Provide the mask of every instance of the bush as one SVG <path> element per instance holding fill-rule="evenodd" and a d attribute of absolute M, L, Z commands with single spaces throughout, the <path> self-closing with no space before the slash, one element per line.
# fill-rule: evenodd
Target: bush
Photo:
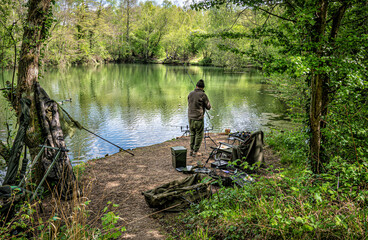
<path fill-rule="evenodd" d="M 90 202 L 85 200 L 89 194 L 85 192 L 83 197 L 75 197 L 66 203 L 61 201 L 54 196 L 52 199 L 44 200 L 42 204 L 47 210 L 45 214 L 40 208 L 40 202 L 35 202 L 31 204 L 28 201 L 16 203 L 14 200 L 14 217 L 0 225 L 0 233 L 1 239 L 67 239 L 69 240 L 74 239 L 78 240 L 85 239 L 115 239 L 122 235 L 126 228 L 117 225 L 119 217 L 112 211 L 117 205 L 108 202 L 101 215 L 96 216 L 102 221 L 102 229 L 99 229 L 90 223 L 96 222 L 96 219 L 89 219 L 89 213 L 88 206 Z"/>
<path fill-rule="evenodd" d="M 205 66 L 212 66 L 212 59 L 209 57 L 205 57 L 197 63 L 200 65 Z"/>
<path fill-rule="evenodd" d="M 276 171 L 271 168 L 267 169 L 265 176 L 257 178 L 255 183 L 246 185 L 242 188 L 220 188 L 210 199 L 206 199 L 194 206 L 187 212 L 178 217 L 177 225 L 184 228 L 181 238 L 186 239 L 193 239 L 205 232 L 207 237 L 215 239 L 246 239 L 250 238 L 265 239 L 361 239 L 365 237 L 368 231 L 368 225 L 366 219 L 368 215 L 367 165 L 356 163 L 350 164 L 341 158 L 333 158 L 327 166 L 325 174 L 315 175 L 307 168 L 308 148 L 308 134 L 304 131 L 296 130 L 283 133 L 273 131 L 267 135 L 267 143 L 279 153 L 283 162 L 289 164 L 289 169 L 282 172 Z"/>
<path fill-rule="evenodd" d="M 270 178 L 263 178 L 254 184 L 250 184 L 242 188 L 222 188 L 210 199 L 202 201 L 199 205 L 192 207 L 190 211 L 179 218 L 179 223 L 185 224 L 185 237 L 195 236 L 206 229 L 207 235 L 216 239 L 245 239 L 249 238 L 268 239 L 316 239 L 326 239 L 346 237 L 350 239 L 358 239 L 363 238 L 368 230 L 368 224 L 366 224 L 367 209 L 350 197 L 335 190 L 330 182 L 314 176 L 308 171 L 299 170 L 277 174 Z M 345 236 L 348 231 L 349 236 Z"/>
<path fill-rule="evenodd" d="M 298 129 L 292 130 L 286 132 L 282 132 L 275 130 L 272 131 L 267 134 L 266 143 L 272 147 L 281 157 L 281 163 L 286 164 L 293 164 L 298 165 L 306 163 L 309 155 L 308 135 L 305 130 Z"/>

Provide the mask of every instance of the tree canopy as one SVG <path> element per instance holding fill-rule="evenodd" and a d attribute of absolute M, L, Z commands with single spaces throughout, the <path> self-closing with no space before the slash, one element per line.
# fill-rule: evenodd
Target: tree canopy
<path fill-rule="evenodd" d="M 261 43 L 258 48 L 253 44 L 245 52 L 237 48 L 232 51 L 262 59 L 264 69 L 271 75 L 275 77 L 283 78 L 289 89 L 295 88 L 300 104 L 304 104 L 308 114 L 307 120 L 310 132 L 311 167 L 314 172 L 319 173 L 325 171 L 330 158 L 338 157 L 332 149 L 338 146 L 342 149 L 350 149 L 354 147 L 356 151 L 344 151 L 346 160 L 360 164 L 365 151 L 358 153 L 356 142 L 365 145 L 363 141 L 365 134 L 367 112 L 364 107 L 367 98 L 361 94 L 367 85 L 367 54 L 368 38 L 367 17 L 368 1 L 332 1 L 326 0 L 294 1 L 290 0 L 280 1 L 253 1 L 239 0 L 231 1 L 215 0 L 200 2 L 194 5 L 194 9 L 210 9 L 225 5 L 233 4 L 245 10 L 250 9 L 264 16 L 264 20 L 262 24 L 252 27 L 251 34 L 245 35 L 238 31 L 225 31 L 217 35 L 225 38 L 244 37 L 259 39 Z M 361 120 L 355 119 L 352 129 L 352 122 L 345 120 L 354 111 L 360 112 Z M 350 139 L 344 144 L 335 140 L 336 135 Z M 346 124 L 343 129 L 338 125 L 342 122 Z M 271 51 L 267 50 L 270 46 L 274 47 Z M 358 114 L 353 115 L 358 118 Z"/>

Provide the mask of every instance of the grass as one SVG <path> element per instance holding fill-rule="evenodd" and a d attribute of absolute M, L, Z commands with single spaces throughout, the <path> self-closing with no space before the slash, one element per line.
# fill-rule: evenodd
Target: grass
<path fill-rule="evenodd" d="M 328 173 L 317 175 L 311 173 L 308 168 L 308 150 L 305 132 L 301 131 L 280 133 L 273 132 L 266 135 L 267 144 L 280 156 L 283 167 L 276 170 L 272 165 L 252 175 L 257 181 L 242 188 L 235 187 L 231 188 L 220 187 L 211 198 L 203 200 L 178 216 L 163 222 L 171 234 L 168 239 L 345 239 L 364 239 L 368 234 L 368 186 L 367 164 L 356 165 L 347 163 L 340 159 L 333 159 L 328 166 Z M 118 225 L 118 216 L 114 214 L 114 204 L 108 203 L 104 210 L 92 218 L 88 209 L 89 202 L 88 197 L 93 185 L 83 186 L 83 196 L 74 196 L 71 202 L 63 202 L 56 196 L 50 196 L 43 201 L 44 212 L 40 211 L 39 202 L 18 204 L 16 213 L 11 222 L 0 224 L 0 235 L 5 239 L 112 239 L 118 237 L 125 231 L 124 227 Z M 82 164 L 74 169 L 79 180 L 83 175 L 86 165 Z"/>
<path fill-rule="evenodd" d="M 277 171 L 271 167 L 265 171 L 269 173 L 261 176 L 254 176 L 257 181 L 242 188 L 221 188 L 209 199 L 205 199 L 182 214 L 175 220 L 175 234 L 179 233 L 181 239 L 299 239 L 364 239 L 368 233 L 368 192 L 364 183 L 367 170 L 354 169 L 354 174 L 349 172 L 350 179 L 342 180 L 332 171 L 328 174 L 318 175 L 312 174 L 306 167 L 307 150 L 303 143 L 306 135 L 302 132 L 284 133 L 273 133 L 268 136 L 268 144 L 273 147 L 280 155 L 286 169 L 282 171 Z M 357 184 L 352 184 L 353 180 Z"/>
<path fill-rule="evenodd" d="M 91 217 L 88 207 L 90 203 L 88 196 L 89 196 L 93 188 L 92 184 L 81 186 L 75 186 L 75 189 L 80 189 L 81 194 L 77 195 L 75 190 L 71 200 L 67 201 L 62 201 L 60 196 L 54 194 L 50 194 L 43 199 L 30 203 L 27 197 L 22 201 L 18 201 L 15 195 L 8 200 L 13 204 L 14 210 L 14 216 L 9 217 L 9 221 L 0 221 L 0 233 L 1 239 L 66 239 L 70 240 L 91 239 L 114 239 L 122 235 L 125 230 L 124 226 L 118 226 L 118 222 L 119 216 L 115 215 L 114 209 L 118 206 L 109 202 L 105 208 L 100 212 Z M 86 164 L 79 164 L 74 170 L 78 179 L 82 179 Z"/>

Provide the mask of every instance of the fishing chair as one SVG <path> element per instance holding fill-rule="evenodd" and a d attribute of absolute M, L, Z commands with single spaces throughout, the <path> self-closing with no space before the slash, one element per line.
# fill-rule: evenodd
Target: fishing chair
<path fill-rule="evenodd" d="M 214 148 L 206 162 L 206 165 L 209 159 L 213 157 L 215 161 L 215 165 L 219 166 L 220 165 L 224 166 L 223 161 L 234 161 L 239 159 L 242 163 L 247 162 L 250 166 L 256 163 L 261 165 L 264 164 L 263 145 L 264 147 L 264 133 L 261 131 L 257 131 L 253 133 L 245 136 L 241 138 L 236 136 L 232 136 L 233 143 L 238 142 L 238 144 L 231 144 L 223 142 L 220 142 L 220 145 L 218 147 Z"/>

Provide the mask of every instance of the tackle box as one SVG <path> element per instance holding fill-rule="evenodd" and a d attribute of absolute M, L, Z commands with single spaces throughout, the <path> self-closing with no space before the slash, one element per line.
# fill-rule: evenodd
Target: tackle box
<path fill-rule="evenodd" d="M 172 164 L 174 168 L 185 167 L 186 167 L 186 165 L 187 149 L 183 146 L 178 146 L 174 147 L 171 147 L 172 160 Z"/>

